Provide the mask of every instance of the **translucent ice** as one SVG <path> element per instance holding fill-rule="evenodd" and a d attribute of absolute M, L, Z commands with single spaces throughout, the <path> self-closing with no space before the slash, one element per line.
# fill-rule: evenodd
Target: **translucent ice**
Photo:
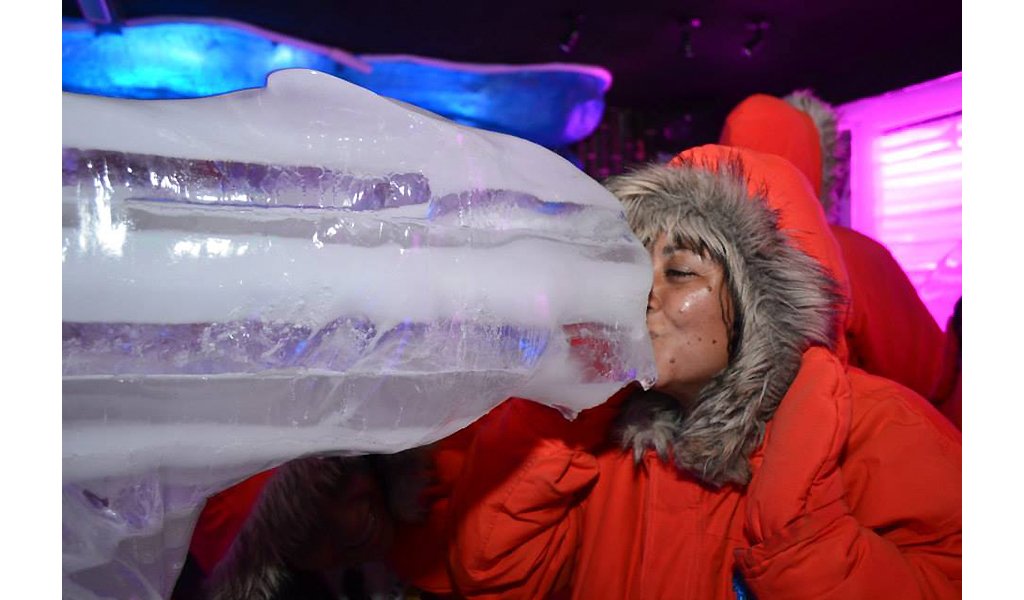
<path fill-rule="evenodd" d="M 651 271 L 646 252 L 632 235 L 615 198 L 561 157 L 521 139 L 460 126 L 316 71 L 290 70 L 273 73 L 265 88 L 200 99 L 139 101 L 66 94 L 63 100 L 63 564 L 66 597 L 167 597 L 180 570 L 196 515 L 207 496 L 253 473 L 305 454 L 393 452 L 435 441 L 467 425 L 510 395 L 529 397 L 571 413 L 596 404 L 631 379 L 650 380 L 655 372 L 643 315 Z"/>

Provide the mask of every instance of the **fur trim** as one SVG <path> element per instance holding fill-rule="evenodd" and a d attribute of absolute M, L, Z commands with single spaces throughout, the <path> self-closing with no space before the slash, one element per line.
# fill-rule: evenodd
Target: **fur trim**
<path fill-rule="evenodd" d="M 814 123 L 819 135 L 822 169 L 822 181 L 819 199 L 827 215 L 832 219 L 834 211 L 841 201 L 842 188 L 848 176 L 849 164 L 849 153 L 847 147 L 839 143 L 838 130 L 839 115 L 833 107 L 819 98 L 809 89 L 794 91 L 783 98 L 785 102 L 807 114 Z"/>
<path fill-rule="evenodd" d="M 369 467 L 363 458 L 321 458 L 311 457 L 291 461 L 280 466 L 267 483 L 226 557 L 215 569 L 208 586 L 210 600 L 270 600 L 278 597 L 295 575 L 293 561 L 307 555 L 317 540 L 323 539 L 326 503 L 340 495 L 355 470 L 362 471 Z"/>
<path fill-rule="evenodd" d="M 379 455 L 371 455 L 367 457 L 375 469 L 384 488 L 390 512 L 397 521 L 408 523 L 420 523 L 428 517 L 429 509 L 421 500 L 421 496 L 433 481 L 435 473 L 429 447 L 421 447 L 395 454 Z"/>
<path fill-rule="evenodd" d="M 396 520 L 415 522 L 426 516 L 426 510 L 418 504 L 421 493 L 429 482 L 429 459 L 426 448 L 419 448 L 396 454 L 349 457 L 312 457 L 297 459 L 281 465 L 269 480 L 225 558 L 214 570 L 206 587 L 209 600 L 271 600 L 286 597 L 287 590 L 303 583 L 303 573 L 298 567 L 331 531 L 327 527 L 326 511 L 343 496 L 354 475 L 373 473 L 385 490 L 389 515 Z"/>
<path fill-rule="evenodd" d="M 687 162 L 677 166 L 652 165 L 629 174 L 608 179 L 605 186 L 622 201 L 633 231 L 649 250 L 660 233 L 667 233 L 679 245 L 708 256 L 724 265 L 735 314 L 729 366 L 707 384 L 687 415 L 676 401 L 656 392 L 640 393 L 626 402 L 617 429 L 624 448 L 632 448 L 638 461 L 649 447 L 711 485 L 746 484 L 750 479 L 749 457 L 763 439 L 765 428 L 800 367 L 803 352 L 814 344 L 834 349 L 839 329 L 835 307 L 840 299 L 838 285 L 818 262 L 795 248 L 778 228 L 778 217 L 766 204 L 764 191 L 751 198 L 740 158 L 715 167 Z"/>

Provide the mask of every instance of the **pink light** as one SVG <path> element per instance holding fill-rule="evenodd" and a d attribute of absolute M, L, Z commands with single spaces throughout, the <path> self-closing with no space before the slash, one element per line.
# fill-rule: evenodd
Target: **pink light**
<path fill-rule="evenodd" d="M 946 153 L 904 161 L 897 164 L 887 164 L 883 166 L 881 170 L 884 176 L 889 176 L 935 170 L 944 167 L 962 164 L 962 156 L 960 152 Z"/>
<path fill-rule="evenodd" d="M 912 188 L 908 189 L 899 189 L 885 190 L 881 196 L 886 206 L 899 205 L 905 204 L 909 202 L 924 201 L 930 202 L 934 199 L 943 198 L 947 196 L 956 198 L 958 203 L 961 195 L 961 189 L 957 186 L 952 187 L 956 189 L 949 189 L 947 194 L 939 194 L 938 191 L 932 190 L 935 194 L 935 197 L 930 194 L 923 201 L 918 190 Z"/>
<path fill-rule="evenodd" d="M 938 183 L 953 182 L 960 182 L 962 178 L 962 170 L 958 168 L 923 175 L 895 178 L 888 178 L 883 181 L 882 189 L 914 188 Z"/>
<path fill-rule="evenodd" d="M 945 127 L 927 127 L 923 128 L 917 128 L 883 136 L 879 140 L 880 147 L 885 148 L 894 148 L 912 142 L 927 140 L 940 136 L 944 133 Z"/>
<path fill-rule="evenodd" d="M 901 150 L 883 153 L 879 156 L 879 162 L 886 164 L 903 161 L 909 159 L 915 158 L 946 149 L 953 145 L 950 141 L 943 140 L 915 146 Z"/>
<path fill-rule="evenodd" d="M 889 241 L 890 245 L 905 246 L 898 249 L 900 252 L 906 254 L 911 252 L 909 245 L 923 246 L 928 245 L 928 252 L 936 252 L 941 253 L 946 251 L 952 242 L 939 229 L 950 224 L 946 223 L 939 223 L 934 230 L 930 229 L 925 231 L 909 225 L 896 225 L 884 228 L 880 233 Z M 928 260 L 937 260 L 935 256 L 929 256 Z M 907 268 L 912 266 L 908 258 Z M 957 229 L 954 225 L 953 230 Z"/>
<path fill-rule="evenodd" d="M 962 294 L 961 234 L 962 220 L 962 128 L 961 73 L 839 107 L 842 129 L 849 130 L 852 146 L 850 224 L 885 244 L 907 273 L 922 299 L 940 326 L 944 327 L 956 301 Z"/>
<path fill-rule="evenodd" d="M 886 203 L 880 212 L 887 217 L 897 217 L 905 215 L 913 217 L 921 213 L 927 212 L 933 215 L 937 213 L 951 211 L 955 213 L 958 220 L 961 213 L 961 198 L 958 196 L 951 197 L 931 199 L 927 201 L 909 202 L 903 204 L 891 203 Z"/>

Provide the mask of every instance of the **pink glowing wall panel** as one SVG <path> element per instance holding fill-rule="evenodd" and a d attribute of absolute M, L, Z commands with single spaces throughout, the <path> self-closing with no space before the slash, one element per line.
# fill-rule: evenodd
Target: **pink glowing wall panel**
<path fill-rule="evenodd" d="M 944 328 L 957 300 L 962 294 L 962 201 L 961 138 L 962 126 L 961 73 L 840 107 L 841 128 L 850 131 L 851 163 L 849 225 L 885 244 L 903 267 L 937 322 Z"/>

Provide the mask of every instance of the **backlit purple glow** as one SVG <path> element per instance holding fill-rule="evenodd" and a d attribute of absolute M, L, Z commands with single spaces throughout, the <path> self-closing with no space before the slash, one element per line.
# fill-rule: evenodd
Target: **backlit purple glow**
<path fill-rule="evenodd" d="M 940 79 L 840 107 L 842 119 L 840 127 L 851 132 L 850 226 L 885 244 L 907 273 L 927 307 L 940 326 L 944 327 L 962 290 L 962 127 L 961 74 L 957 73 Z"/>
<path fill-rule="evenodd" d="M 933 171 L 949 167 L 959 167 L 963 161 L 959 151 L 944 152 L 902 161 L 897 164 L 891 164 L 897 161 L 886 161 L 884 155 L 881 161 L 883 165 L 881 169 L 883 175 L 888 178 L 900 175 Z M 940 150 L 950 146 L 946 143 Z"/>
<path fill-rule="evenodd" d="M 881 150 L 894 147 L 883 143 L 888 139 L 886 138 L 881 138 L 878 145 L 879 149 L 878 154 L 879 162 L 887 165 L 893 163 L 902 162 L 944 150 L 951 147 L 951 143 L 947 141 L 920 141 L 904 142 L 914 144 L 909 147 L 886 151 Z"/>

